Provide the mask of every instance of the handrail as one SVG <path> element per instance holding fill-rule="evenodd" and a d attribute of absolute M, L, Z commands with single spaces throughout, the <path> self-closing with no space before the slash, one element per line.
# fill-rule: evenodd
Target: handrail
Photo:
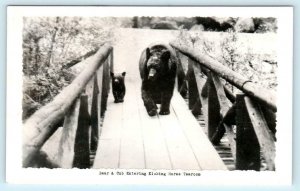
<path fill-rule="evenodd" d="M 201 65 L 210 70 L 214 72 L 242 91 L 249 96 L 258 100 L 270 107 L 273 111 L 277 111 L 275 93 L 260 86 L 252 82 L 245 78 L 241 75 L 233 71 L 219 62 L 199 52 L 197 52 L 193 49 L 183 45 L 171 42 L 170 45 L 181 52 L 183 54 L 189 57 Z"/>
<path fill-rule="evenodd" d="M 94 55 L 90 57 L 89 64 L 73 81 L 70 85 L 63 89 L 60 94 L 55 97 L 54 100 L 41 108 L 30 117 L 25 123 L 23 129 L 23 166 L 28 166 L 34 156 L 48 139 L 51 135 L 55 129 L 56 124 L 63 119 L 65 115 L 76 99 L 82 92 L 87 84 L 92 78 L 97 69 L 102 66 L 103 63 L 107 58 L 112 50 L 112 45 L 104 44 Z"/>
<path fill-rule="evenodd" d="M 275 115 L 276 109 L 274 93 L 263 88 L 253 83 L 237 73 L 231 70 L 217 61 L 200 53 L 196 53 L 196 51 L 191 48 L 173 43 L 170 43 L 175 50 L 180 61 L 182 55 L 187 56 L 188 68 L 186 75 L 183 69 L 182 63 L 179 62 L 177 70 L 177 77 L 178 89 L 183 96 L 188 91 L 188 99 L 189 107 L 194 115 L 203 115 L 206 126 L 207 135 L 211 142 L 215 145 L 219 144 L 223 136 L 226 135 L 235 164 L 235 168 L 239 170 L 260 170 L 261 164 L 260 153 L 261 151 L 266 162 L 266 166 L 268 170 L 274 170 L 275 145 L 276 119 Z M 233 95 L 220 80 L 220 76 L 236 87 L 242 90 L 243 94 Z M 236 132 L 232 129 L 236 125 Z"/>

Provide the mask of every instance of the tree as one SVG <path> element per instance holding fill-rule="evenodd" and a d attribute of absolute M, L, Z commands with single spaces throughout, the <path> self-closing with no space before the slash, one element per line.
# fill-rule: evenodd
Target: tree
<path fill-rule="evenodd" d="M 96 17 L 24 17 L 23 22 L 23 71 L 24 77 L 23 88 L 23 92 L 25 96 L 23 100 L 23 110 L 25 111 L 27 107 L 32 108 L 30 104 L 35 102 L 37 107 L 32 107 L 36 109 L 52 100 L 54 96 L 58 94 L 62 88 L 69 84 L 73 77 L 72 71 L 69 66 L 77 60 L 76 64 L 80 57 L 84 59 L 90 53 L 95 51 L 99 46 L 105 42 L 114 42 L 113 28 L 124 26 L 132 26 L 132 18 Z M 25 120 L 32 112 L 28 112 L 28 116 L 24 116 Z M 26 101 L 25 98 L 30 101 Z"/>

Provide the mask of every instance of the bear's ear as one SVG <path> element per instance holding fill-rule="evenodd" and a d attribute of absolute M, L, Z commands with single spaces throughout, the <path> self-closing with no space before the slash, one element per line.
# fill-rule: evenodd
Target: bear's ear
<path fill-rule="evenodd" d="M 163 60 L 168 60 L 170 57 L 171 56 L 169 51 L 166 51 L 162 53 L 161 58 Z"/>
<path fill-rule="evenodd" d="M 146 48 L 146 59 L 147 61 L 150 57 L 150 49 L 148 48 Z"/>
<path fill-rule="evenodd" d="M 126 74 L 126 72 L 124 72 L 123 71 L 122 76 L 125 76 Z"/>
<path fill-rule="evenodd" d="M 112 72 L 110 72 L 111 77 L 114 77 L 114 73 Z"/>

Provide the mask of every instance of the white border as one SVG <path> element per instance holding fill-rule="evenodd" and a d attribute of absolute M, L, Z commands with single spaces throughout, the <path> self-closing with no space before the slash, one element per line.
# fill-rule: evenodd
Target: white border
<path fill-rule="evenodd" d="M 280 185 L 290 185 L 292 180 L 292 89 L 293 39 L 293 7 L 95 7 L 69 7 L 65 6 L 57 7 L 46 7 L 34 6 L 23 7 L 11 6 L 7 8 L 7 122 L 7 149 L 6 158 L 7 162 L 6 177 L 7 181 L 11 183 L 27 183 L 40 184 L 47 183 L 70 184 L 149 184 L 172 185 Z M 21 168 L 21 140 L 22 124 L 21 120 L 22 80 L 22 16 L 84 16 L 88 17 L 95 16 L 103 17 L 110 16 L 118 17 L 127 16 L 184 16 L 188 17 L 195 16 L 211 16 L 224 17 L 228 16 L 237 17 L 278 17 L 278 80 L 279 84 L 277 97 L 278 107 L 277 118 L 278 116 L 277 132 L 278 140 L 276 143 L 276 171 L 272 172 L 232 171 L 228 172 L 220 171 L 201 171 L 201 177 L 173 177 L 169 176 L 165 177 L 157 176 L 148 177 L 138 176 L 98 176 L 99 170 L 91 169 L 86 170 L 72 169 L 68 170 L 56 169 L 25 169 Z"/>

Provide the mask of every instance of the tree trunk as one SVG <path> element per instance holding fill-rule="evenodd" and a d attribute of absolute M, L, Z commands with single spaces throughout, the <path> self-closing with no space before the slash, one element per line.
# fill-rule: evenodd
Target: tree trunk
<path fill-rule="evenodd" d="M 54 30 L 52 33 L 50 44 L 50 47 L 48 53 L 48 57 L 46 61 L 46 66 L 48 66 L 48 67 L 52 64 L 53 54 L 53 50 L 56 37 L 58 29 L 57 25 L 59 21 L 59 17 L 56 17 L 56 20 Z"/>

